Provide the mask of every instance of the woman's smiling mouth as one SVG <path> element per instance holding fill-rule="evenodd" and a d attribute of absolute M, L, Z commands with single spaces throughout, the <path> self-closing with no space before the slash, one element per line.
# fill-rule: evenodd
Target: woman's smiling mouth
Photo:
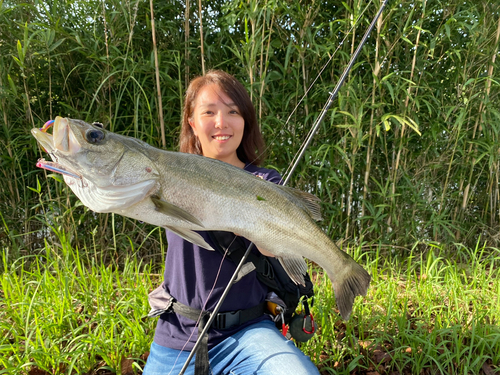
<path fill-rule="evenodd" d="M 211 137 L 214 139 L 220 141 L 224 141 L 229 139 L 233 136 L 227 135 L 216 135 Z"/>

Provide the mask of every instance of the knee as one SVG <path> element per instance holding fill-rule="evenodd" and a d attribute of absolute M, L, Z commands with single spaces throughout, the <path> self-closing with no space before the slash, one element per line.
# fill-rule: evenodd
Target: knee
<path fill-rule="evenodd" d="M 295 351 L 291 351 L 271 354 L 265 358 L 263 358 L 255 374 L 267 374 L 271 373 L 274 375 L 312 375 L 316 374 L 319 375 L 319 371 L 310 358 L 303 353 L 297 348 Z"/>
<path fill-rule="evenodd" d="M 319 375 L 319 371 L 315 365 L 311 360 L 309 356 L 305 355 L 292 341 L 288 341 L 276 346 L 274 349 L 261 354 L 260 362 L 257 369 L 256 374 L 267 374 L 271 373 L 274 375 L 312 375 L 316 374 Z"/>

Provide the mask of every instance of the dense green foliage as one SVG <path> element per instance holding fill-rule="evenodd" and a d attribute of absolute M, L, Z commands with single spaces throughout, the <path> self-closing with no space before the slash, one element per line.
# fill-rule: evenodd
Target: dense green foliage
<path fill-rule="evenodd" d="M 103 248 L 141 247 L 148 256 L 159 252 L 160 231 L 150 236 L 151 227 L 117 216 L 95 214 L 80 206 L 65 185 L 35 167 L 36 159 L 45 155 L 29 132 L 57 115 L 103 122 L 108 129 L 140 138 L 156 146 L 176 149 L 183 93 L 189 79 L 202 72 L 201 53 L 207 68 L 222 68 L 238 76 L 251 92 L 268 145 L 268 164 L 284 173 L 381 2 L 345 1 L 211 1 L 203 3 L 203 45 L 201 45 L 197 2 L 186 7 L 182 1 L 154 2 L 155 45 L 153 41 L 150 5 L 148 1 L 28 1 L 0 0 L 0 177 L 0 245 L 17 253 L 41 247 L 44 238 L 63 231 L 76 245 L 90 245 L 95 238 Z M 473 245 L 479 237 L 496 246 L 500 219 L 499 166 L 499 135 L 500 129 L 498 56 L 500 23 L 499 2 L 473 1 L 405 0 L 397 3 L 391 0 L 292 181 L 292 185 L 316 193 L 324 203 L 324 226 L 334 238 L 406 247 L 431 240 L 445 244 L 461 242 Z M 330 56 L 334 57 L 288 122 L 290 113 Z M 162 123 L 155 77 L 154 46 L 158 52 Z"/>

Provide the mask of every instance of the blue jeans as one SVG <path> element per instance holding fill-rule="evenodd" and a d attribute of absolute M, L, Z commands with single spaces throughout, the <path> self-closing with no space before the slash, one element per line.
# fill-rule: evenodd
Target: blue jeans
<path fill-rule="evenodd" d="M 209 350 L 210 365 L 211 373 L 215 375 L 248 375 L 252 374 L 269 375 L 319 375 L 319 371 L 309 358 L 291 341 L 286 339 L 271 321 L 264 321 L 252 325 L 240 331 Z M 176 350 L 164 347 L 153 342 L 143 375 L 178 375 L 188 357 L 189 352 Z M 185 373 L 185 375 L 194 375 L 194 357 Z"/>

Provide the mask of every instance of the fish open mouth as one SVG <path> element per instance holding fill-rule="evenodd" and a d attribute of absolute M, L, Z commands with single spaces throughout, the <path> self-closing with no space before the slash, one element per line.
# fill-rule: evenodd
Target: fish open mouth
<path fill-rule="evenodd" d="M 40 129 L 34 127 L 31 131 L 32 134 L 40 145 L 41 145 L 46 152 L 50 154 L 54 152 L 55 150 L 54 146 L 53 145 L 53 136 L 50 134 L 45 132 Z"/>
<path fill-rule="evenodd" d="M 57 161 L 57 153 L 74 154 L 80 150 L 80 145 L 70 128 L 68 120 L 58 116 L 53 122 L 49 121 L 40 129 L 36 128 L 32 129 L 31 132 L 38 142 L 51 157 L 55 161 Z M 82 179 L 82 176 L 59 163 L 47 161 L 43 158 L 38 160 L 36 165 L 37 167 L 78 179 Z M 53 135 L 49 134 L 47 131 L 53 124 Z"/>

